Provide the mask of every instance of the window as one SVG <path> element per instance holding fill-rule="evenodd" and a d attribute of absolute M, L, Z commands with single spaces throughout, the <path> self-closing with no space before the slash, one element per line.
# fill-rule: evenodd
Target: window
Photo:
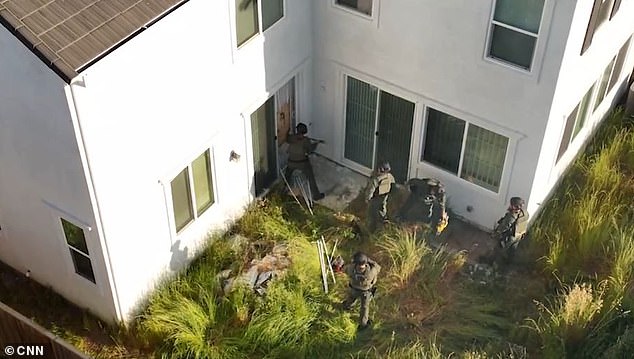
<path fill-rule="evenodd" d="M 560 145 L 557 157 L 557 162 L 561 158 L 569 146 L 583 127 L 591 112 L 589 110 L 593 94 L 596 84 L 588 90 L 578 105 L 573 110 L 567 118 L 563 136 Z"/>
<path fill-rule="evenodd" d="M 210 151 L 207 150 L 197 158 L 188 166 L 179 173 L 171 182 L 171 187 L 174 221 L 177 233 L 181 230 L 188 224 L 203 214 L 214 202 L 214 196 L 212 176 L 210 156 Z"/>
<path fill-rule="evenodd" d="M 284 11 L 283 0 L 235 0 L 236 14 L 236 38 L 238 47 L 257 34 L 265 31 L 284 16 Z"/>
<path fill-rule="evenodd" d="M 544 4 L 545 0 L 496 0 L 491 29 L 490 39 L 490 43 L 488 51 L 488 56 L 514 65 L 527 70 L 531 69 L 541 21 Z"/>
<path fill-rule="evenodd" d="M 602 102 L 606 95 L 610 91 L 607 91 L 608 87 L 608 83 L 610 79 L 614 65 L 616 61 L 616 57 L 614 57 L 604 70 L 600 78 L 595 86 L 597 87 L 593 111 L 597 109 L 597 108 Z"/>
<path fill-rule="evenodd" d="M 372 15 L 372 10 L 373 0 L 335 0 L 335 3 L 344 7 L 349 8 L 370 16 Z"/>
<path fill-rule="evenodd" d="M 95 283 L 95 278 L 87 246 L 83 229 L 62 218 L 61 219 L 61 223 L 64 233 L 66 242 L 68 246 L 75 271 L 77 274 Z"/>
<path fill-rule="evenodd" d="M 428 108 L 425 142 L 421 160 L 430 163 L 455 174 L 468 181 L 492 191 L 498 192 L 503 171 L 508 143 L 508 138 L 481 127 L 466 122 L 460 119 L 434 109 Z"/>
<path fill-rule="evenodd" d="M 619 10 L 621 1 L 619 0 L 595 0 L 593 6 L 581 51 L 582 55 L 590 46 L 596 30 L 604 23 L 614 17 Z"/>
<path fill-rule="evenodd" d="M 607 91 L 609 93 L 617 83 L 622 72 L 625 61 L 631 41 L 631 36 L 621 48 L 619 52 L 616 57 L 614 68 L 612 72 Z"/>
<path fill-rule="evenodd" d="M 618 82 L 621 73 L 623 69 L 624 62 L 629 48 L 630 41 L 629 38 L 621 48 L 618 54 L 614 56 L 614 57 L 604 70 L 601 76 L 595 85 L 597 89 L 594 106 L 595 111 L 609 93 L 610 93 L 614 87 Z"/>

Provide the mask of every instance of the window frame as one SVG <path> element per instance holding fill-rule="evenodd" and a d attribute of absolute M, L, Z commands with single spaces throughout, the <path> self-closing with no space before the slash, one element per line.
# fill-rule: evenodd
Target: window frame
<path fill-rule="evenodd" d="M 262 36 L 263 34 L 276 26 L 286 18 L 287 14 L 287 0 L 282 0 L 282 16 L 276 21 L 270 25 L 267 29 L 263 29 L 263 15 L 262 8 L 263 0 L 254 0 L 256 3 L 257 18 L 258 22 L 257 31 L 250 37 L 246 39 L 241 43 L 238 43 L 237 34 L 237 25 L 238 27 L 236 8 L 237 10 L 237 3 L 242 0 L 231 0 L 230 4 L 232 19 L 231 23 L 232 25 L 233 48 L 239 50 L 251 43 L 256 39 Z"/>
<path fill-rule="evenodd" d="M 611 2 L 610 8 L 607 12 L 607 17 L 603 21 L 599 21 L 599 17 L 601 13 L 603 2 L 603 0 L 594 0 L 591 10 L 590 15 L 586 29 L 580 52 L 580 56 L 583 56 L 591 46 L 594 38 L 598 31 L 602 28 L 614 18 L 620 9 L 621 1 L 619 0 L 604 0 Z"/>
<path fill-rule="evenodd" d="M 164 177 L 164 180 L 158 180 L 163 186 L 170 227 L 174 236 L 180 235 L 208 213 L 212 212 L 219 200 L 217 188 L 217 179 L 214 150 L 213 147 L 206 147 L 201 151 L 196 151 L 197 155 L 189 156 L 194 158 L 190 160 L 185 166 L 181 166 L 171 171 L 169 175 Z M 174 210 L 174 198 L 171 184 L 174 179 L 186 169 L 187 174 L 190 210 L 192 214 L 192 218 L 186 223 L 182 227 L 178 228 Z M 193 172 L 193 162 L 206 153 L 209 153 L 207 164 L 207 169 L 209 173 L 210 188 L 213 201 L 198 213 L 197 206 Z"/>
<path fill-rule="evenodd" d="M 574 108 L 565 116 L 564 127 L 563 127 L 556 158 L 555 165 L 557 165 L 567 152 L 570 147 L 583 131 L 587 129 L 587 125 L 591 122 L 595 112 L 595 105 L 596 97 L 601 77 L 599 77 L 599 80 L 594 82 L 589 89 L 584 92 L 580 100 L 576 104 Z M 583 102 L 587 95 L 589 97 L 589 101 L 587 105 L 587 109 L 584 114 L 585 118 L 581 115 L 582 111 L 580 111 Z M 583 117 L 583 124 L 576 133 L 575 130 L 579 122 Z M 574 113 L 574 120 L 571 119 Z"/>
<path fill-rule="evenodd" d="M 542 9 L 539 26 L 536 34 L 526 30 L 495 20 L 495 11 L 498 0 L 493 0 L 491 9 L 488 28 L 485 43 L 484 60 L 512 69 L 524 74 L 532 74 L 537 72 L 537 68 L 541 65 L 542 47 L 540 39 L 544 30 L 544 23 L 549 22 L 552 11 L 551 9 L 553 1 L 548 0 L 544 0 L 544 5 Z M 492 56 L 491 51 L 493 39 L 493 34 L 495 26 L 500 26 L 513 31 L 535 38 L 535 42 L 529 68 L 525 68 L 520 65 Z"/>
<path fill-rule="evenodd" d="M 73 273 L 82 278 L 86 281 L 94 285 L 97 285 L 97 277 L 90 251 L 87 239 L 87 232 L 91 232 L 91 228 L 78 222 L 73 219 L 68 219 L 69 217 L 58 214 L 56 217 L 58 225 L 60 229 L 62 238 L 64 241 L 65 252 L 69 259 L 69 263 Z M 81 249 L 77 248 L 70 244 L 63 224 L 64 221 L 78 228 L 82 231 L 84 243 L 89 253 L 84 253 Z M 86 258 L 87 258 L 90 264 L 90 268 L 92 273 L 92 279 L 85 275 L 79 272 L 78 267 L 72 254 L 71 251 L 73 251 Z"/>
<path fill-rule="evenodd" d="M 503 195 L 503 189 L 507 185 L 506 180 L 510 154 L 513 150 L 514 142 L 516 138 L 506 131 L 500 131 L 487 124 L 469 119 L 464 119 L 467 117 L 456 113 L 443 106 L 439 106 L 434 104 L 424 106 L 422 113 L 423 117 L 420 129 L 420 145 L 417 155 L 417 163 L 429 166 L 451 175 L 460 180 L 468 183 L 491 194 L 498 196 Z M 469 130 L 471 125 L 477 126 L 507 139 L 503 163 L 502 164 L 502 171 L 500 175 L 500 181 L 496 192 L 479 184 L 468 180 L 462 177 L 462 173 Z M 426 140 L 428 119 L 430 109 L 449 115 L 465 122 L 464 129 L 462 135 L 461 147 L 458 168 L 456 173 L 424 160 L 424 152 L 426 144 Z"/>
<path fill-rule="evenodd" d="M 353 8 L 337 3 L 338 0 L 331 0 L 331 5 L 335 8 L 348 13 L 356 15 L 360 17 L 368 20 L 372 20 L 376 18 L 375 14 L 378 10 L 377 4 L 380 0 L 372 0 L 371 9 L 371 14 L 366 14 Z"/>

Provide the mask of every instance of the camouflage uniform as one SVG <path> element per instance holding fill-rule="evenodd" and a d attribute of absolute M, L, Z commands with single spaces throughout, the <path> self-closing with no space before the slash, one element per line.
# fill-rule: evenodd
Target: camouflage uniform
<path fill-rule="evenodd" d="M 344 309 L 350 309 L 353 303 L 360 297 L 361 307 L 359 321 L 359 325 L 363 328 L 367 326 L 369 321 L 369 305 L 374 293 L 378 275 L 381 269 L 380 265 L 372 259 L 368 259 L 365 268 L 362 272 L 355 263 L 348 264 L 343 268 L 350 279 L 349 288 L 349 293 L 343 304 Z"/>
<path fill-rule="evenodd" d="M 421 179 L 415 178 L 408 181 L 410 193 L 405 203 L 399 212 L 399 219 L 403 221 L 422 222 L 429 224 L 436 228 L 446 215 L 446 199 L 444 187 L 441 182 L 436 179 L 430 178 Z"/>
<path fill-rule="evenodd" d="M 518 245 L 519 241 L 523 238 L 526 232 L 527 228 L 528 215 L 521 209 L 515 210 L 509 208 L 504 217 L 499 220 L 494 231 L 494 237 L 499 240 L 500 247 L 515 249 Z"/>
<path fill-rule="evenodd" d="M 497 223 L 491 237 L 499 243 L 499 247 L 508 251 L 508 255 L 512 257 L 519 243 L 524 237 L 527 231 L 527 228 L 529 216 L 523 209 L 524 201 L 518 197 L 512 197 L 511 203 L 504 216 Z"/>
<path fill-rule="evenodd" d="M 387 171 L 383 172 L 380 172 L 372 178 L 368 189 L 367 200 L 369 201 L 368 212 L 368 227 L 371 232 L 375 231 L 379 223 L 382 224 L 387 218 L 387 204 L 388 198 L 395 180 L 393 176 Z"/>
<path fill-rule="evenodd" d="M 308 179 L 313 198 L 324 198 L 317 186 L 313 170 L 308 155 L 314 151 L 319 143 L 314 143 L 302 134 L 296 134 L 287 136 L 288 150 L 288 163 L 285 172 L 285 176 L 290 182 L 291 175 L 294 170 L 300 170 L 305 174 Z"/>

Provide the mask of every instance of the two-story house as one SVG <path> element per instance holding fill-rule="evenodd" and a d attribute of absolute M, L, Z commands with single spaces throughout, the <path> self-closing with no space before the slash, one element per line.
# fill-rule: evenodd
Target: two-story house
<path fill-rule="evenodd" d="M 246 205 L 276 181 L 284 161 L 282 144 L 287 130 L 299 121 L 308 123 L 312 135 L 327 140 L 321 155 L 367 175 L 378 162 L 389 159 L 399 182 L 411 177 L 434 176 L 446 182 L 451 210 L 478 226 L 490 228 L 511 195 L 525 196 L 530 212 L 535 212 L 592 131 L 623 92 L 634 62 L 630 39 L 634 30 L 634 3 L 630 0 L 485 0 L 213 0 L 0 0 L 0 169 L 0 259 L 108 321 L 127 320 L 163 274 L 181 269 L 211 230 L 222 230 L 240 215 Z"/>

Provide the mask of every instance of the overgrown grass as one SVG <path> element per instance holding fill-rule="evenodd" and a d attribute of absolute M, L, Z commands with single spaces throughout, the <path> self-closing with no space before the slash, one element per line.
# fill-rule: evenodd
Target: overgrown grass
<path fill-rule="evenodd" d="M 393 280 L 396 286 L 401 287 L 407 283 L 412 275 L 420 268 L 422 257 L 431 252 L 431 249 L 427 246 L 423 240 L 417 240 L 416 231 L 395 227 L 391 227 L 379 235 L 377 239 L 377 245 L 383 252 L 384 256 L 390 260 L 391 264 L 388 268 L 387 274 L 389 279 Z"/>
<path fill-rule="evenodd" d="M 617 249 L 627 249 L 627 238 L 633 238 L 634 232 L 631 228 L 625 225 L 634 219 L 634 209 L 631 205 L 634 189 L 630 174 L 634 173 L 634 164 L 628 160 L 634 152 L 634 132 L 627 128 L 622 129 L 623 114 L 619 110 L 609 118 L 594 140 L 588 147 L 588 153 L 580 157 L 573 163 L 569 173 L 556 194 L 549 202 L 531 230 L 533 241 L 545 249 L 544 258 L 545 268 L 554 273 L 565 282 L 569 282 L 580 275 L 586 277 L 598 276 L 602 280 L 617 272 L 623 288 L 623 270 L 634 265 L 634 256 L 625 255 Z"/>
<path fill-rule="evenodd" d="M 616 111 L 607 120 L 587 148 L 585 153 L 575 160 L 558 190 L 534 224 L 531 237 L 535 247 L 542 248 L 544 269 L 564 287 L 556 293 L 554 299 L 538 303 L 539 317 L 529 320 L 530 326 L 541 338 L 544 358 L 592 358 L 601 357 L 611 350 L 618 352 L 631 344 L 632 321 L 631 316 L 634 279 L 634 211 L 632 199 L 634 195 L 633 177 L 634 173 L 634 119 L 625 118 L 621 111 Z"/>

